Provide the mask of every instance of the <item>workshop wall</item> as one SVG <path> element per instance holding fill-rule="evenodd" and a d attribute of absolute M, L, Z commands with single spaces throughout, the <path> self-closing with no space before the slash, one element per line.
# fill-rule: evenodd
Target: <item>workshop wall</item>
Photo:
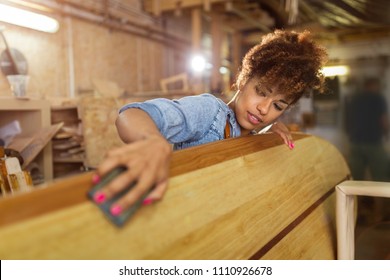
<path fill-rule="evenodd" d="M 5 28 L 4 34 L 10 48 L 18 49 L 26 58 L 28 65 L 28 73 L 30 79 L 27 91 L 28 96 L 47 99 L 76 97 L 83 92 L 93 90 L 93 80 L 105 80 L 117 83 L 120 88 L 129 93 L 160 90 L 159 80 L 185 71 L 186 63 L 184 50 L 165 45 L 159 42 L 127 33 L 109 30 L 108 28 L 95 24 L 71 18 L 61 18 L 59 31 L 55 34 L 45 33 L 11 25 L 4 24 Z M 0 74 L 0 95 L 12 95 L 5 75 Z M 5 44 L 0 42 L 0 52 L 5 51 Z"/>

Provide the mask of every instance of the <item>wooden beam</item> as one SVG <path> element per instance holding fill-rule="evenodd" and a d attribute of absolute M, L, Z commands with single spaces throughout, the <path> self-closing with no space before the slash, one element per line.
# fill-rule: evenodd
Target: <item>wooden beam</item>
<path fill-rule="evenodd" d="M 242 59 L 242 34 L 239 32 L 234 32 L 232 36 L 232 55 L 233 67 L 232 72 L 233 70 L 233 76 L 236 77 L 238 73 L 238 71 L 241 65 Z"/>
<path fill-rule="evenodd" d="M 261 42 L 261 39 L 264 34 L 267 34 L 264 32 L 260 32 L 260 31 L 258 32 L 252 32 L 248 34 L 244 37 L 243 37 L 242 41 L 243 45 L 252 46 L 253 46 Z"/>
<path fill-rule="evenodd" d="M 239 31 L 244 31 L 251 30 L 255 29 L 255 28 L 252 23 L 249 22 L 244 20 L 240 17 L 227 17 L 223 24 L 224 28 L 229 27 L 230 30 Z"/>
<path fill-rule="evenodd" d="M 259 29 L 264 32 L 270 32 L 271 30 L 269 27 L 263 24 L 257 19 L 254 18 L 248 13 L 247 12 L 235 7 L 232 3 L 230 6 L 229 4 L 229 9 L 228 11 L 233 13 L 239 16 L 244 20 L 250 24 L 254 27 Z"/>
<path fill-rule="evenodd" d="M 192 37 L 192 49 L 194 53 L 196 53 L 200 51 L 201 47 L 202 27 L 201 9 L 197 8 L 192 10 L 191 13 L 192 27 L 191 25 L 192 31 L 191 33 Z"/>
<path fill-rule="evenodd" d="M 157 0 L 145 0 L 144 2 L 143 0 L 144 6 L 144 10 L 148 12 L 153 14 L 154 12 L 154 1 L 158 1 L 159 3 L 159 9 L 161 13 L 168 12 L 174 12 L 177 7 L 178 3 L 179 3 L 181 8 L 185 9 L 190 8 L 200 8 L 202 7 L 207 9 L 207 7 L 211 7 L 211 5 L 215 4 L 228 2 L 228 0 L 187 0 L 183 1 L 173 0 L 163 0 L 165 1 Z"/>

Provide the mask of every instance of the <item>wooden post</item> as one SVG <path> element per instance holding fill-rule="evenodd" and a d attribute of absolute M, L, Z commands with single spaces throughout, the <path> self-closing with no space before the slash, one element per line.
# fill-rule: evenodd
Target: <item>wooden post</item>
<path fill-rule="evenodd" d="M 201 14 L 201 10 L 198 8 L 196 8 L 192 10 L 192 49 L 194 53 L 199 52 L 201 47 L 201 35 L 202 29 Z"/>
<path fill-rule="evenodd" d="M 153 0 L 153 14 L 156 16 L 160 16 L 161 14 L 160 0 Z"/>
<path fill-rule="evenodd" d="M 242 52 L 241 48 L 242 42 L 242 36 L 240 32 L 237 31 L 233 33 L 232 40 L 232 50 L 233 66 L 232 73 L 235 78 L 241 65 L 242 57 Z"/>
<path fill-rule="evenodd" d="M 196 8 L 192 10 L 192 54 L 190 55 L 200 54 L 201 50 L 202 25 L 201 13 L 201 9 L 200 8 Z M 198 72 L 194 72 L 193 74 L 193 78 L 191 83 L 193 92 L 196 93 L 200 93 L 204 91 L 204 86 L 202 80 L 202 73 Z"/>
<path fill-rule="evenodd" d="M 212 62 L 213 68 L 212 66 L 211 83 L 211 88 L 212 92 L 220 92 L 222 85 L 222 78 L 219 70 L 221 66 L 221 52 L 222 38 L 221 17 L 218 13 L 213 13 L 212 16 L 211 26 L 212 44 Z"/>
<path fill-rule="evenodd" d="M 211 1 L 209 0 L 203 0 L 203 7 L 206 12 L 210 12 L 211 10 Z"/>
<path fill-rule="evenodd" d="M 353 197 L 349 196 L 345 193 L 339 188 L 336 188 L 336 214 L 337 236 L 337 253 L 338 259 L 350 260 L 354 259 L 354 231 L 355 227 L 354 218 L 354 205 L 355 203 Z"/>

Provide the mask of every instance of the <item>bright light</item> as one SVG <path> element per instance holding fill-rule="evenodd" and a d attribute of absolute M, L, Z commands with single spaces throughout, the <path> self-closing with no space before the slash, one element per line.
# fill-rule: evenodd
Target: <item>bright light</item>
<path fill-rule="evenodd" d="M 0 5 L 0 21 L 6 22 L 12 24 L 37 30 L 45 32 L 54 33 L 59 29 L 59 25 L 58 21 L 54 19 L 47 16 L 16 8 L 1 4 Z"/>
<path fill-rule="evenodd" d="M 230 70 L 226 67 L 223 66 L 219 68 L 220 75 L 221 74 L 227 74 L 229 71 Z"/>
<path fill-rule="evenodd" d="M 200 55 L 197 55 L 193 57 L 191 61 L 191 66 L 194 71 L 199 72 L 204 71 L 206 67 L 206 62 L 205 58 Z"/>
<path fill-rule="evenodd" d="M 322 73 L 326 76 L 324 77 L 337 76 L 344 76 L 348 74 L 349 72 L 349 68 L 346 66 L 328 66 L 330 67 L 325 67 L 322 69 Z"/>

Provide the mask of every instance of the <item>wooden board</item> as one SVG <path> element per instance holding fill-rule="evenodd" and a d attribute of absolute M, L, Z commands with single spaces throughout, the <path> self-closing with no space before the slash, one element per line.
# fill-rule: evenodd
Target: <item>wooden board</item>
<path fill-rule="evenodd" d="M 12 149 L 18 151 L 18 152 L 22 151 L 31 144 L 32 141 L 34 140 L 32 136 L 24 136 L 16 135 L 8 145 L 6 148 Z"/>
<path fill-rule="evenodd" d="M 118 146 L 123 145 L 123 143 L 119 137 L 116 128 L 114 124 L 117 117 L 121 102 L 117 99 L 113 98 L 89 96 L 80 98 L 79 106 L 83 127 L 83 131 L 86 153 L 86 159 L 85 163 L 87 167 L 97 167 L 98 165 L 103 159 L 107 151 Z"/>
<path fill-rule="evenodd" d="M 289 150 L 278 137 L 271 134 L 225 140 L 176 152 L 172 158 L 170 186 L 162 201 L 144 207 L 122 228 L 117 228 L 105 219 L 100 211 L 86 197 L 86 192 L 91 186 L 91 173 L 86 173 L 72 178 L 64 179 L 30 193 L 0 200 L 0 212 L 8 214 L 0 216 L 0 239 L 8 241 L 0 243 L 0 259 L 332 259 L 336 258 L 336 238 L 334 210 L 334 187 L 349 177 L 349 171 L 344 159 L 334 146 L 319 138 L 300 134 L 294 134 L 296 146 L 294 150 Z"/>
<path fill-rule="evenodd" d="M 21 152 L 21 156 L 22 156 L 24 160 L 23 167 L 24 168 L 30 164 L 35 158 L 39 153 L 48 143 L 53 137 L 61 128 L 63 126 L 63 122 L 58 124 L 52 125 L 51 126 L 42 128 L 36 133 L 32 136 L 32 140 L 27 147 L 24 148 Z"/>

